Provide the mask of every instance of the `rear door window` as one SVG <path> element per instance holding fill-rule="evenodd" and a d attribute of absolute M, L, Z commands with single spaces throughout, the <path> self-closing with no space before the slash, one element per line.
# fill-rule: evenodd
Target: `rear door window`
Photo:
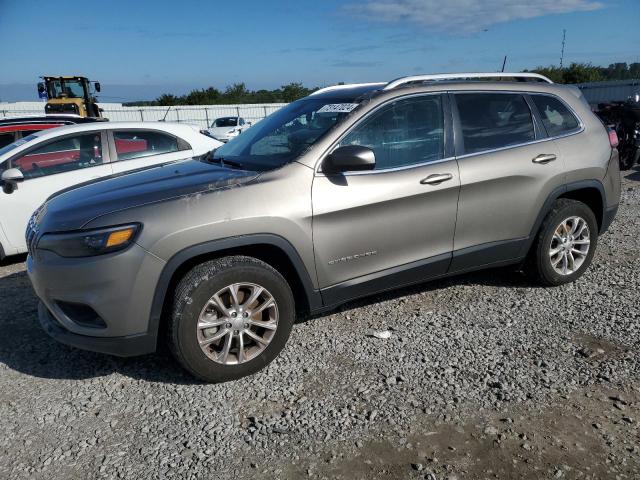
<path fill-rule="evenodd" d="M 522 94 L 498 93 L 456 93 L 455 97 L 459 115 L 465 154 L 477 153 L 526 143 L 535 140 L 535 132 L 532 114 Z"/>
<path fill-rule="evenodd" d="M 183 142 L 178 142 L 177 138 L 161 132 L 144 130 L 124 130 L 113 132 L 114 142 L 118 160 L 128 160 L 143 157 L 174 152 L 182 150 Z"/>
<path fill-rule="evenodd" d="M 543 124 L 549 136 L 553 137 L 558 136 L 576 131 L 580 125 L 579 121 L 571 112 L 566 105 L 557 98 L 547 95 L 539 95 L 535 94 L 531 96 L 542 118 Z"/>

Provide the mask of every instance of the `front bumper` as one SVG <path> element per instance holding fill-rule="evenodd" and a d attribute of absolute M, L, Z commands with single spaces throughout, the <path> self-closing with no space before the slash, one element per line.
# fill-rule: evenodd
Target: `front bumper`
<path fill-rule="evenodd" d="M 47 308 L 41 300 L 38 305 L 38 316 L 41 326 L 46 333 L 55 340 L 66 345 L 81 349 L 123 357 L 127 357 L 141 355 L 154 352 L 156 348 L 156 335 L 149 333 L 120 337 L 97 337 L 75 334 L 66 329 L 58 322 Z"/>
<path fill-rule="evenodd" d="M 125 356 L 149 353 L 155 350 L 158 326 L 152 326 L 150 321 L 152 304 L 156 285 L 165 263 L 135 244 L 121 252 L 85 258 L 63 258 L 51 252 L 36 249 L 27 259 L 27 272 L 36 293 L 40 300 L 39 319 L 46 332 L 60 342 L 89 350 Z M 88 325 L 62 307 L 66 304 L 74 304 L 89 307 L 102 321 L 100 326 Z"/>

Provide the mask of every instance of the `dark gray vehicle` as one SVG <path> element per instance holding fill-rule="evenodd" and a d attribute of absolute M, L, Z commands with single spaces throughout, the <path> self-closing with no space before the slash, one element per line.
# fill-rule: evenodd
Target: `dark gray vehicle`
<path fill-rule="evenodd" d="M 352 299 L 414 283 L 483 268 L 510 265 L 523 268 L 542 284 L 552 286 L 576 280 L 591 263 L 599 235 L 606 231 L 617 210 L 620 194 L 618 159 L 607 132 L 576 89 L 557 85 L 536 74 L 488 74 L 410 76 L 387 83 L 329 87 L 288 105 L 207 156 L 117 176 L 62 192 L 49 199 L 32 217 L 27 231 L 29 275 L 40 301 L 39 318 L 46 332 L 62 343 L 123 357 L 154 352 L 159 337 L 165 337 L 175 356 L 190 373 L 207 381 L 226 381 L 256 372 L 274 359 L 285 345 L 297 314 L 325 311 Z"/>

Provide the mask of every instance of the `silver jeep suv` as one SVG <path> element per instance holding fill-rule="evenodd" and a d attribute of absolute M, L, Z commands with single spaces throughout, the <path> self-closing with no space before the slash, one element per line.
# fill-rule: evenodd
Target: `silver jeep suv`
<path fill-rule="evenodd" d="M 125 357 L 154 351 L 159 337 L 166 339 L 175 357 L 190 373 L 206 381 L 226 381 L 256 372 L 274 359 L 285 345 L 297 314 L 324 311 L 355 298 L 419 282 L 488 267 L 513 265 L 530 273 L 540 284 L 552 286 L 576 280 L 591 264 L 599 235 L 606 231 L 617 210 L 620 194 L 619 160 L 604 126 L 593 114 L 577 89 L 556 85 L 536 74 L 494 74 L 416 75 L 387 83 L 344 85 L 322 89 L 275 112 L 238 137 L 204 157 L 120 175 L 55 194 L 34 215 L 27 230 L 29 275 L 40 301 L 39 317 L 45 331 L 61 343 Z"/>

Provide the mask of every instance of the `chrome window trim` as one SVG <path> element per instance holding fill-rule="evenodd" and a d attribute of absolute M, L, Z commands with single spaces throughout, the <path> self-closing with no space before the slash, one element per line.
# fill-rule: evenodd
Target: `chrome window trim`
<path fill-rule="evenodd" d="M 435 92 L 422 92 L 396 96 L 375 107 L 364 115 L 353 124 L 319 156 L 319 158 L 314 167 L 315 176 L 322 177 L 328 176 L 320 171 L 320 167 L 328 154 L 333 151 L 337 144 L 362 123 L 371 116 L 383 108 L 396 101 L 416 97 L 421 97 L 435 95 L 445 95 L 447 91 L 437 91 Z M 450 157 L 442 159 L 406 165 L 398 167 L 393 167 L 386 169 L 359 171 L 349 171 L 341 173 L 343 176 L 373 174 L 377 174 L 420 167 L 430 164 L 439 163 L 453 159 L 456 157 Z M 443 104 L 443 128 L 446 128 L 446 120 L 444 117 L 445 113 Z M 446 149 L 446 137 L 443 140 L 443 150 Z"/>
<path fill-rule="evenodd" d="M 453 94 L 460 93 L 518 93 L 524 95 L 529 95 L 533 97 L 535 95 L 542 95 L 552 97 L 560 101 L 577 120 L 579 125 L 577 128 L 561 135 L 553 136 L 548 136 L 544 138 L 538 139 L 532 141 L 510 145 L 503 147 L 460 155 L 455 158 L 458 159 L 462 159 L 494 152 L 498 152 L 510 149 L 521 147 L 568 137 L 582 133 L 585 129 L 584 123 L 579 115 L 559 96 L 551 93 L 542 93 L 526 91 L 521 92 L 513 91 L 468 91 L 452 91 Z M 532 120 L 534 117 L 534 112 L 532 111 Z M 542 126 L 546 133 L 546 127 Z"/>
<path fill-rule="evenodd" d="M 410 164 L 398 167 L 393 167 L 385 169 L 375 170 L 353 171 L 348 171 L 341 174 L 343 176 L 370 175 L 380 174 L 408 170 L 446 162 L 456 160 L 456 157 L 449 157 L 445 158 L 421 163 Z M 317 177 L 325 177 L 329 176 L 319 171 L 314 175 Z"/>
<path fill-rule="evenodd" d="M 578 128 L 561 135 L 547 137 L 526 142 L 488 150 L 455 156 L 437 160 L 387 169 L 343 172 L 342 176 L 363 175 L 367 175 L 393 172 L 413 168 L 419 168 L 428 165 L 441 163 L 452 160 L 457 160 L 531 145 L 564 138 L 583 133 L 585 129 L 584 123 L 576 111 L 559 96 L 553 93 L 510 90 L 448 90 L 444 91 L 417 93 L 394 97 L 388 101 L 379 105 L 365 115 L 352 125 L 342 136 L 323 152 L 316 164 L 314 169 L 316 177 L 324 177 L 328 176 L 319 171 L 322 162 L 339 141 L 347 135 L 370 115 L 383 107 L 396 100 L 418 96 L 432 95 L 477 93 L 519 94 L 523 96 L 528 95 L 542 95 L 552 97 L 560 101 L 577 120 L 579 124 Z M 532 120 L 534 122 L 534 112 L 531 110 Z"/>
<path fill-rule="evenodd" d="M 528 142 L 511 145 L 503 147 L 466 154 L 461 155 L 456 157 L 457 160 L 475 156 L 484 155 L 488 153 L 492 153 L 536 144 L 541 143 L 579 134 L 583 132 L 585 128 L 581 128 L 583 129 L 566 134 L 560 136 L 550 137 L 539 139 Z"/>

